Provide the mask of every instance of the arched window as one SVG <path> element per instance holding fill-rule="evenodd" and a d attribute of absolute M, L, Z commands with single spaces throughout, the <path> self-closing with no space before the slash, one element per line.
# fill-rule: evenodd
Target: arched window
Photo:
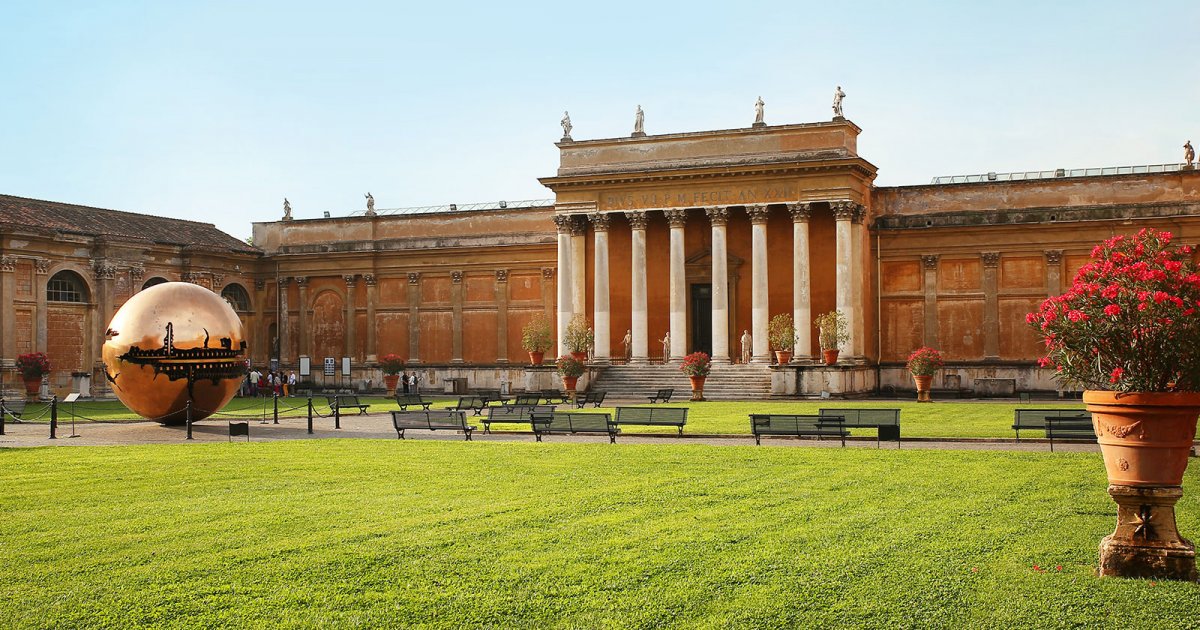
<path fill-rule="evenodd" d="M 168 280 L 164 278 L 160 277 L 152 277 L 145 282 L 142 287 L 143 290 L 159 284 L 162 284 L 168 282 Z"/>
<path fill-rule="evenodd" d="M 247 292 L 245 288 L 238 284 L 230 284 L 221 291 L 221 295 L 231 306 L 235 311 L 240 312 L 250 311 L 250 300 Z"/>
<path fill-rule="evenodd" d="M 47 286 L 47 300 L 57 302 L 84 303 L 88 302 L 88 293 L 85 282 L 74 272 L 65 270 L 57 273 L 49 279 Z"/>

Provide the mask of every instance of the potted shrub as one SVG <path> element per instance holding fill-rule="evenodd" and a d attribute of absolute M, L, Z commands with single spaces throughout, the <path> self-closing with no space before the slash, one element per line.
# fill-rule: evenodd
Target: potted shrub
<path fill-rule="evenodd" d="M 836 363 L 841 345 L 849 340 L 848 322 L 846 316 L 839 311 L 836 310 L 816 316 L 813 323 L 818 330 L 819 345 L 822 351 L 825 363 L 829 365 Z"/>
<path fill-rule="evenodd" d="M 688 376 L 691 384 L 692 394 L 692 401 L 703 401 L 703 387 L 706 379 L 711 369 L 711 358 L 705 352 L 695 352 L 684 356 L 679 369 Z"/>
<path fill-rule="evenodd" d="M 51 371 L 51 364 L 46 354 L 41 352 L 35 352 L 19 355 L 16 360 L 16 369 L 21 373 L 27 396 L 36 397 L 39 393 L 42 377 Z"/>
<path fill-rule="evenodd" d="M 557 371 L 563 381 L 564 389 L 568 391 L 573 398 L 578 378 L 583 375 L 585 368 L 584 363 L 580 360 L 571 355 L 561 355 L 556 362 Z"/>
<path fill-rule="evenodd" d="M 565 332 L 565 343 L 569 352 L 579 361 L 586 361 L 588 352 L 594 343 L 594 335 L 587 317 L 582 314 L 576 314 L 570 319 Z"/>
<path fill-rule="evenodd" d="M 536 366 L 543 364 L 545 351 L 552 347 L 553 342 L 550 323 L 543 314 L 538 313 L 522 329 L 522 346 L 529 354 L 531 364 Z"/>
<path fill-rule="evenodd" d="M 768 325 L 768 341 L 771 349 L 775 352 L 777 363 L 781 365 L 790 362 L 796 342 L 796 332 L 791 314 L 783 313 L 771 318 Z"/>
<path fill-rule="evenodd" d="M 918 395 L 918 402 L 931 402 L 930 395 L 932 378 L 937 371 L 943 367 L 943 360 L 938 350 L 928 347 L 921 347 L 908 356 L 906 367 L 913 377 L 916 384 Z"/>
<path fill-rule="evenodd" d="M 1040 366 L 1054 369 L 1060 381 L 1084 388 L 1084 397 L 1102 452 L 1109 483 L 1109 492 L 1118 505 L 1118 528 L 1100 544 L 1101 575 L 1197 579 L 1194 549 L 1175 529 L 1174 504 L 1182 494 L 1181 486 L 1200 413 L 1200 272 L 1192 259 L 1192 247 L 1172 245 L 1172 234 L 1146 228 L 1133 236 L 1115 236 L 1092 249 L 1091 261 L 1078 271 L 1068 292 L 1044 301 L 1037 312 L 1027 314 L 1027 322 L 1043 336 L 1048 353 L 1038 361 Z"/>
<path fill-rule="evenodd" d="M 387 391 L 387 396 L 394 396 L 399 380 L 399 376 L 404 367 L 404 362 L 402 358 L 395 354 L 390 353 L 383 356 L 379 361 L 379 365 L 384 374 L 384 381 Z"/>

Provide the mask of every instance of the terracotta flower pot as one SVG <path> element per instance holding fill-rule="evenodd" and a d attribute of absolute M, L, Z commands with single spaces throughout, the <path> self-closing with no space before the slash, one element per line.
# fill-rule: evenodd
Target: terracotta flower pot
<path fill-rule="evenodd" d="M 531 365 L 538 366 L 542 365 L 544 360 L 545 351 L 530 351 L 528 352 L 531 364 Z"/>
<path fill-rule="evenodd" d="M 792 351 L 784 351 L 776 350 L 775 353 L 777 364 L 782 365 L 789 363 L 791 359 L 792 355 Z"/>
<path fill-rule="evenodd" d="M 915 382 L 918 394 L 917 402 L 931 402 L 930 394 L 933 375 L 915 375 L 914 373 L 913 378 Z"/>
<path fill-rule="evenodd" d="M 832 365 L 836 363 L 839 355 L 840 351 L 839 349 L 824 349 L 823 354 L 824 362 L 828 365 Z"/>
<path fill-rule="evenodd" d="M 574 392 L 576 388 L 578 379 L 580 377 L 572 376 L 563 376 L 562 379 L 564 385 L 564 389 L 570 392 Z"/>
<path fill-rule="evenodd" d="M 703 401 L 703 392 L 704 384 L 706 380 L 706 376 L 697 376 L 689 375 L 689 379 L 691 384 L 692 394 L 691 400 L 696 401 Z"/>
<path fill-rule="evenodd" d="M 581 362 L 586 363 L 587 359 L 587 351 L 581 352 L 575 352 L 573 351 L 570 353 L 572 357 Z"/>
<path fill-rule="evenodd" d="M 1082 397 L 1091 416 L 1102 452 L 1109 482 L 1118 485 L 1140 487 L 1181 485 L 1200 414 L 1200 393 L 1142 393 L 1120 394 L 1109 391 L 1087 390 Z"/>
<path fill-rule="evenodd" d="M 385 374 L 383 378 L 388 396 L 394 396 L 399 382 L 400 374 Z"/>
<path fill-rule="evenodd" d="M 23 377 L 23 380 L 27 396 L 37 396 L 40 392 L 41 380 L 42 380 L 40 376 L 36 377 Z"/>

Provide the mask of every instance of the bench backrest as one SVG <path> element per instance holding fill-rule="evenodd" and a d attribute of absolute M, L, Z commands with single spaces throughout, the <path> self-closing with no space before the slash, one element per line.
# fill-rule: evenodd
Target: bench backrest
<path fill-rule="evenodd" d="M 402 393 L 396 395 L 395 400 L 400 404 L 422 404 L 426 401 L 423 401 L 419 393 L 408 393 L 406 394 Z"/>
<path fill-rule="evenodd" d="M 896 408 L 823 408 L 818 411 L 820 416 L 841 416 L 844 420 L 844 427 L 875 427 L 883 425 L 899 426 L 900 409 Z"/>
<path fill-rule="evenodd" d="M 565 394 L 560 390 L 550 389 L 546 389 L 541 391 L 541 397 L 549 399 L 550 398 L 561 399 L 565 398 Z"/>
<path fill-rule="evenodd" d="M 457 428 L 466 429 L 466 422 L 465 413 L 460 410 L 436 410 L 392 411 L 393 422 L 394 428 L 398 430 L 412 428 Z"/>
<path fill-rule="evenodd" d="M 531 422 L 535 432 L 611 432 L 613 428 L 613 423 L 608 413 L 545 412 L 531 413 Z"/>
<path fill-rule="evenodd" d="M 511 405 L 507 407 L 487 407 L 487 417 L 489 421 L 510 422 L 529 422 L 530 414 L 535 412 L 542 413 L 554 412 L 556 405 Z"/>
<path fill-rule="evenodd" d="M 622 424 L 664 425 L 683 426 L 686 422 L 689 408 L 683 407 L 617 407 L 615 423 Z"/>
<path fill-rule="evenodd" d="M 668 399 L 673 396 L 674 388 L 666 388 L 662 389 L 658 389 L 656 393 L 656 398 L 663 398 Z"/>
<path fill-rule="evenodd" d="M 482 408 L 487 406 L 487 401 L 478 396 L 469 396 L 467 397 L 460 397 L 456 406 L 459 409 L 469 409 Z"/>
<path fill-rule="evenodd" d="M 1043 429 L 1047 426 L 1045 421 L 1047 417 L 1070 417 L 1079 416 L 1087 413 L 1085 409 L 1015 409 L 1013 429 Z"/>
<path fill-rule="evenodd" d="M 602 403 L 606 395 L 606 391 L 592 391 L 586 393 L 583 402 L 586 403 Z"/>
<path fill-rule="evenodd" d="M 843 430 L 843 423 L 838 421 L 841 416 L 825 415 L 791 414 L 750 414 L 752 429 L 753 434 L 775 433 L 796 434 L 840 434 Z"/>
<path fill-rule="evenodd" d="M 358 407 L 360 404 L 356 395 L 342 394 L 337 394 L 339 395 L 327 396 L 328 403 L 330 407 Z"/>
<path fill-rule="evenodd" d="M 513 406 L 536 406 L 542 398 L 541 394 L 518 394 L 515 398 Z"/>
<path fill-rule="evenodd" d="M 1048 438 L 1096 438 L 1093 423 L 1090 415 L 1078 415 L 1076 416 L 1062 416 L 1050 418 L 1046 423 L 1046 434 Z"/>

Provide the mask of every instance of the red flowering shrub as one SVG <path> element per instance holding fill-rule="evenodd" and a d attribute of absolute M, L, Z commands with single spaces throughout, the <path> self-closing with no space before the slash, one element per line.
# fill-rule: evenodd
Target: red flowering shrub
<path fill-rule="evenodd" d="M 379 366 L 384 373 L 390 375 L 397 375 L 404 369 L 404 362 L 401 357 L 390 352 L 379 359 Z"/>
<path fill-rule="evenodd" d="M 1026 319 L 1044 338 L 1047 354 L 1038 361 L 1042 367 L 1055 367 L 1059 380 L 1086 388 L 1130 392 L 1200 391 L 1200 277 L 1189 246 L 1172 246 L 1170 233 L 1143 228 L 1136 236 L 1116 236 L 1093 248 L 1092 261 L 1080 269 L 1067 293 L 1045 300 L 1037 312 L 1028 314 Z"/>
<path fill-rule="evenodd" d="M 921 347 L 916 350 L 908 357 L 906 367 L 914 376 L 933 376 L 937 370 L 943 367 L 943 360 L 938 350 L 928 347 Z"/>
<path fill-rule="evenodd" d="M 581 377 L 585 370 L 585 366 L 583 362 L 570 355 L 559 356 L 556 362 L 556 367 L 559 374 L 564 377 Z"/>
<path fill-rule="evenodd" d="M 41 352 L 35 352 L 26 354 L 19 355 L 16 360 L 16 369 L 21 373 L 24 378 L 39 378 L 51 371 L 51 364 L 47 355 Z"/>
<path fill-rule="evenodd" d="M 711 367 L 711 360 L 708 354 L 701 352 L 694 352 L 684 357 L 679 367 L 680 371 L 690 376 L 700 376 L 705 377 L 709 374 Z"/>

